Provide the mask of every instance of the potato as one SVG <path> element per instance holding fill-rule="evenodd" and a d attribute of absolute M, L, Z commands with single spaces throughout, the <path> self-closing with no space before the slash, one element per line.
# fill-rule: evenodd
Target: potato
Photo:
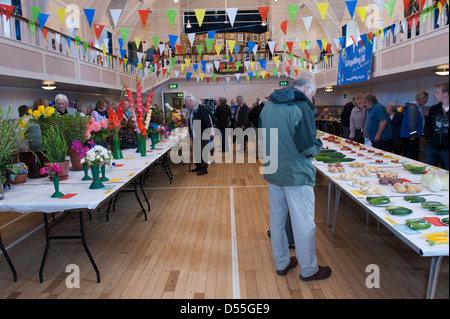
<path fill-rule="evenodd" d="M 377 187 L 375 191 L 375 192 L 377 195 L 381 195 L 384 194 L 384 188 L 382 187 Z"/>

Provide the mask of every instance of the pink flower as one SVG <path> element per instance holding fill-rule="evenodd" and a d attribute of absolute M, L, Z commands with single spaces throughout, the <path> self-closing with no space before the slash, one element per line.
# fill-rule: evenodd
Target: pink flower
<path fill-rule="evenodd" d="M 95 123 L 95 119 L 92 117 L 90 117 L 88 124 L 90 124 Z"/>
<path fill-rule="evenodd" d="M 102 128 L 106 129 L 108 126 L 108 125 L 107 121 L 101 121 L 99 122 Z"/>
<path fill-rule="evenodd" d="M 86 138 L 86 140 L 90 140 L 91 138 L 91 133 L 87 131 L 85 136 Z"/>
<path fill-rule="evenodd" d="M 91 124 L 91 127 L 92 131 L 96 132 L 100 131 L 102 127 L 100 123 L 96 122 L 95 122 Z"/>
<path fill-rule="evenodd" d="M 60 174 L 62 173 L 62 169 L 60 165 L 56 163 L 52 163 L 51 165 L 50 163 L 50 167 L 52 171 L 56 174 Z"/>
<path fill-rule="evenodd" d="M 46 175 L 48 172 L 48 167 L 42 167 L 39 172 L 40 172 L 40 175 Z"/>

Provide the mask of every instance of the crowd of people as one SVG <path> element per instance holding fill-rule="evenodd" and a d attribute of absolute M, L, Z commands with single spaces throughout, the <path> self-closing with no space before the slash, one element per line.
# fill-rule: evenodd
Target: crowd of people
<path fill-rule="evenodd" d="M 384 106 L 379 103 L 377 99 L 372 93 L 360 94 L 356 95 L 353 100 L 345 105 L 341 115 L 341 122 L 343 127 L 344 137 L 363 144 L 369 141 L 374 147 L 419 161 L 421 140 L 423 136 L 427 143 L 425 154 L 425 163 L 438 167 L 440 162 L 442 168 L 449 170 L 449 138 L 448 134 L 449 118 L 448 114 L 449 102 L 449 82 L 435 84 L 435 96 L 438 103 L 430 107 L 426 116 L 424 106 L 428 101 L 430 93 L 423 91 L 417 92 L 413 101 L 400 108 L 395 103 L 389 103 Z"/>

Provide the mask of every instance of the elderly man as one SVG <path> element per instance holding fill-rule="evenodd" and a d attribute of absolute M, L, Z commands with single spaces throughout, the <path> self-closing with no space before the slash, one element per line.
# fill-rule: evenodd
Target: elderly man
<path fill-rule="evenodd" d="M 260 129 L 265 131 L 266 137 L 265 153 L 273 148 L 272 144 L 274 139 L 271 135 L 275 129 L 277 133 L 276 139 L 278 154 L 278 167 L 274 172 L 266 169 L 272 165 L 269 161 L 265 165 L 264 178 L 269 184 L 271 242 L 277 275 L 285 276 L 289 270 L 296 267 L 300 262 L 300 279 L 306 281 L 326 279 L 331 275 L 331 269 L 327 266 L 318 266 L 314 240 L 316 226 L 314 221 L 315 203 L 315 196 L 314 191 L 316 171 L 311 160 L 320 152 L 322 145 L 321 139 L 316 139 L 315 117 L 317 111 L 311 102 L 316 92 L 314 83 L 308 79 L 299 79 L 293 83 L 293 86 L 274 91 L 265 105 L 260 115 Z M 285 228 L 288 212 L 291 220 L 295 244 L 296 257 L 290 257 L 289 248 Z"/>
<path fill-rule="evenodd" d="M 60 115 L 70 114 L 71 115 L 75 115 L 76 111 L 76 110 L 69 107 L 69 102 L 68 97 L 62 94 L 58 94 L 55 98 L 55 103 L 56 109 Z"/>
<path fill-rule="evenodd" d="M 203 157 L 203 149 L 207 146 L 209 142 L 209 138 L 205 140 L 202 137 L 204 131 L 208 129 L 211 131 L 212 125 L 212 120 L 205 106 L 202 105 L 192 94 L 188 94 L 185 98 L 185 103 L 190 112 L 188 120 L 190 136 L 192 137 L 194 146 L 193 149 L 194 149 L 195 169 L 191 170 L 193 172 L 197 172 L 197 175 L 203 175 L 207 174 L 208 162 L 207 164 L 208 159 Z M 200 140 L 200 150 L 198 147 L 198 143 L 195 142 Z M 204 153 L 209 155 L 209 152 Z"/>

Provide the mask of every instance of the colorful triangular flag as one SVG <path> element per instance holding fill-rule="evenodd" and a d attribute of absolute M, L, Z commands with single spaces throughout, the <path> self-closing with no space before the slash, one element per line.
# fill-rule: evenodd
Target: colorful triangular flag
<path fill-rule="evenodd" d="M 177 14 L 177 10 L 175 9 L 167 9 L 166 12 L 167 15 L 170 23 L 171 25 L 171 27 L 173 27 L 175 19 Z"/>
<path fill-rule="evenodd" d="M 148 17 L 150 10 L 148 9 L 146 10 L 138 10 L 140 17 L 142 23 L 144 28 L 145 28 Z"/>
<path fill-rule="evenodd" d="M 326 20 L 325 19 L 327 12 L 329 4 L 328 2 L 324 3 L 317 3 L 317 6 L 320 14 L 322 18 L 322 20 Z"/>
<path fill-rule="evenodd" d="M 230 21 L 231 26 L 233 27 L 235 21 L 236 13 L 237 15 L 238 8 L 227 8 L 226 10 L 228 17 Z"/>
<path fill-rule="evenodd" d="M 84 12 L 90 26 L 91 28 L 92 26 L 92 22 L 94 17 L 95 11 L 95 9 L 84 9 Z"/>
<path fill-rule="evenodd" d="M 201 27 L 205 15 L 206 9 L 196 9 L 194 10 L 199 26 L 200 27 Z"/>

